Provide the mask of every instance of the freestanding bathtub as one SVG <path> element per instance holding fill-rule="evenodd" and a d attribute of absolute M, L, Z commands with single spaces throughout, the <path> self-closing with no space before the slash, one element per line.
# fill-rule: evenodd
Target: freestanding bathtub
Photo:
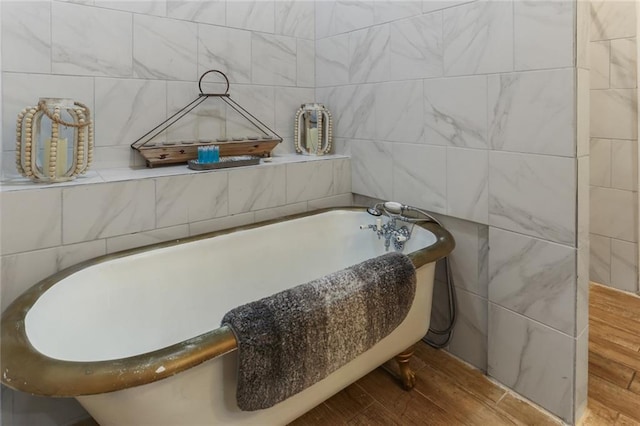
<path fill-rule="evenodd" d="M 222 316 L 232 308 L 322 276 L 384 253 L 384 245 L 371 230 L 361 230 L 359 225 L 374 223 L 374 218 L 361 209 L 347 208 L 308 213 L 248 226 L 130 250 L 97 258 L 69 268 L 41 281 L 17 299 L 2 315 L 2 382 L 11 388 L 39 395 L 76 398 L 101 425 L 129 425 L 284 424 L 294 419 L 420 340 L 427 332 L 430 318 L 435 261 L 447 255 L 455 246 L 451 234 L 434 223 L 416 225 L 404 249 L 417 269 L 417 286 L 415 299 L 406 318 L 399 327 L 369 350 L 311 387 L 268 409 L 251 412 L 240 411 L 235 403 L 237 359 L 235 337 L 228 327 L 219 327 Z"/>

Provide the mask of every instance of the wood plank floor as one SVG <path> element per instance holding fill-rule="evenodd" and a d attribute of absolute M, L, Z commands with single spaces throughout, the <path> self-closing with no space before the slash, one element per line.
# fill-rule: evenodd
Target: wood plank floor
<path fill-rule="evenodd" d="M 592 283 L 590 290 L 589 347 L 589 371 L 588 410 L 582 420 L 582 425 L 633 425 L 640 426 L 640 298 L 607 287 Z"/>
<path fill-rule="evenodd" d="M 443 351 L 436 350 L 421 342 L 416 345 L 416 354 L 410 362 L 417 375 L 417 384 L 411 392 L 402 390 L 393 376 L 382 368 L 377 369 L 291 423 L 292 426 L 359 425 L 470 425 L 486 426 L 503 425 L 560 425 L 560 421 L 536 408 L 490 380 L 478 370 L 469 366 Z M 395 362 L 386 363 L 387 369 L 396 370 Z"/>

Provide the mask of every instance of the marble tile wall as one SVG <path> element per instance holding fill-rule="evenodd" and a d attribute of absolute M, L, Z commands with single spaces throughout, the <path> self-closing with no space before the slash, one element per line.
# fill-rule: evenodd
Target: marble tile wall
<path fill-rule="evenodd" d="M 322 159 L 307 158 L 303 161 L 275 163 L 226 171 L 170 175 L 141 178 L 133 172 L 107 183 L 54 185 L 40 189 L 26 189 L 6 188 L 0 191 L 0 202 L 2 206 L 0 242 L 1 251 L 0 262 L 0 307 L 3 311 L 13 300 L 33 284 L 62 269 L 88 259 L 126 249 L 252 223 L 292 214 L 324 208 L 352 204 L 351 167 L 349 158 L 335 156 Z M 2 388 L 2 419 L 7 426 L 28 424 L 49 425 L 71 424 L 86 414 L 74 400 L 57 400 L 39 398 Z M 23 227 L 25 219 L 34 225 Z"/>
<path fill-rule="evenodd" d="M 199 75 L 210 69 L 220 69 L 230 77 L 232 97 L 270 126 L 279 123 L 276 130 L 286 141 L 276 148 L 276 153 L 293 153 L 293 117 L 300 104 L 314 101 L 315 71 L 315 5 L 313 1 L 278 0 L 258 1 L 209 0 L 205 1 L 177 0 L 110 1 L 106 0 L 71 1 L 49 0 L 19 1 L 2 1 L 2 77 L 5 82 L 2 100 L 3 163 L 0 170 L 5 177 L 15 176 L 15 117 L 23 107 L 37 103 L 39 97 L 66 97 L 81 101 L 91 108 L 95 122 L 96 149 L 93 168 L 97 169 L 143 165 L 142 158 L 130 149 L 130 144 L 197 96 Z M 217 100 L 207 101 L 165 135 L 159 136 L 155 141 L 245 136 L 256 132 L 234 111 L 226 112 Z M 278 103 L 278 93 L 287 90 L 287 103 Z M 264 97 L 255 103 L 256 92 Z M 232 123 L 228 128 L 225 119 Z"/>
<path fill-rule="evenodd" d="M 638 293 L 638 185 L 637 84 L 636 23 L 634 18 L 637 12 L 633 1 L 593 1 L 592 6 L 592 23 L 590 35 L 591 71 L 590 86 L 591 90 L 590 189 L 590 212 L 591 216 L 590 235 L 590 279 L 597 282 L 630 292 Z"/>
<path fill-rule="evenodd" d="M 579 180 L 588 181 L 588 162 L 577 158 L 588 158 L 588 99 L 587 60 L 588 10 L 573 1 L 539 1 L 411 2 L 335 0 L 316 3 L 316 100 L 327 105 L 336 118 L 337 149 L 352 156 L 353 193 L 378 199 L 392 199 L 428 210 L 444 218 L 459 243 L 451 257 L 461 311 L 460 322 L 448 349 L 569 422 L 581 413 L 585 385 L 575 349 L 585 326 L 584 231 L 589 217 L 578 211 L 578 202 L 588 206 L 588 192 Z M 529 330 L 536 338 L 522 342 L 518 334 Z M 553 357 L 538 356 L 554 345 Z M 507 355 L 518 361 L 503 362 Z"/>

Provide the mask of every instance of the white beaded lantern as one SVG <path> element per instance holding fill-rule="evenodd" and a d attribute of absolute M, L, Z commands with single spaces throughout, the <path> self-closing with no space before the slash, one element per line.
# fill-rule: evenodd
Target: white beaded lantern
<path fill-rule="evenodd" d="M 82 103 L 67 99 L 49 98 L 41 98 L 36 107 L 27 107 L 18 114 L 16 131 L 16 166 L 19 173 L 35 182 L 61 182 L 75 179 L 76 175 L 84 174 L 93 161 L 93 124 L 91 120 L 89 108 Z"/>
<path fill-rule="evenodd" d="M 296 114 L 294 124 L 294 141 L 296 152 L 308 155 L 322 155 L 327 154 L 331 151 L 333 136 L 333 126 L 331 113 L 324 105 L 316 103 L 302 104 Z"/>

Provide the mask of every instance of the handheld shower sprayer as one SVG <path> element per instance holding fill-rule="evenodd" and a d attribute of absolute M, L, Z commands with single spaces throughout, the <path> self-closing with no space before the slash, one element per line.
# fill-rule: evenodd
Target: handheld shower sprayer
<path fill-rule="evenodd" d="M 390 201 L 386 201 L 383 205 L 384 210 L 389 214 L 400 215 L 402 214 L 406 206 L 405 206 L 398 202 Z"/>
<path fill-rule="evenodd" d="M 368 213 L 374 216 L 381 216 L 384 211 L 389 217 L 398 219 L 404 222 L 411 223 L 430 221 L 441 225 L 441 223 L 434 217 L 422 209 L 406 205 L 393 201 L 389 201 L 385 202 L 380 202 L 369 208 L 366 209 Z M 410 217 L 405 215 L 406 212 L 415 212 L 421 215 L 423 217 Z"/>

